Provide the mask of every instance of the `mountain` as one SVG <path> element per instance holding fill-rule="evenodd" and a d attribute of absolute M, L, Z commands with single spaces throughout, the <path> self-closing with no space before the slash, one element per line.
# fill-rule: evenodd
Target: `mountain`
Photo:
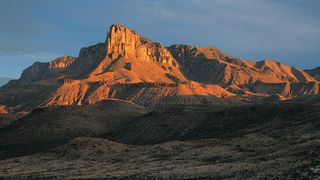
<path fill-rule="evenodd" d="M 11 80 L 13 79 L 10 78 L 0 77 L 0 87 L 6 84 Z"/>
<path fill-rule="evenodd" d="M 316 96 L 319 92 L 319 82 L 305 71 L 271 60 L 257 62 L 240 59 L 222 52 L 217 49 L 188 45 L 173 45 L 165 47 L 142 36 L 133 30 L 118 24 L 114 24 L 108 29 L 106 41 L 98 44 L 81 49 L 78 57 L 63 56 L 47 63 L 35 63 L 24 71 L 19 80 L 14 80 L 0 88 L 0 104 L 4 105 L 9 111 L 30 111 L 35 108 L 56 105 L 74 105 L 93 104 L 108 99 L 119 99 L 126 100 L 148 107 L 182 104 L 203 104 L 226 105 L 249 103 L 259 103 L 267 101 L 277 102 L 288 100 L 300 100 L 310 96 Z"/>
<path fill-rule="evenodd" d="M 318 70 L 306 71 L 271 60 L 266 60 L 257 62 L 236 58 L 217 49 L 190 45 L 173 45 L 165 47 L 142 36 L 133 30 L 117 23 L 109 28 L 105 42 L 80 49 L 79 57 L 63 56 L 46 63 L 37 62 L 22 72 L 21 77 L 8 83 L 0 88 L 0 178 L 18 179 L 22 178 L 41 179 L 200 179 L 315 179 L 320 177 L 319 145 L 320 139 L 320 109 L 319 82 L 316 74 Z"/>
<path fill-rule="evenodd" d="M 307 70 L 305 71 L 308 73 L 313 77 L 315 77 L 313 78 L 319 81 L 320 79 L 320 67 L 318 67 L 313 69 Z"/>

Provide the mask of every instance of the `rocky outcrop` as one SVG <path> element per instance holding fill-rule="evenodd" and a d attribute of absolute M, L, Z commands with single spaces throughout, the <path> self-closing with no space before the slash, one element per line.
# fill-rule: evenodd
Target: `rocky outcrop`
<path fill-rule="evenodd" d="M 254 67 L 265 73 L 270 77 L 272 77 L 271 76 L 276 78 L 280 81 L 299 82 L 304 82 L 315 81 L 315 79 L 307 73 L 300 69 L 294 67 L 279 63 L 279 62 L 272 60 L 265 60 L 263 61 L 257 62 Z"/>
<path fill-rule="evenodd" d="M 8 112 L 5 106 L 0 104 L 0 114 L 7 114 Z"/>
<path fill-rule="evenodd" d="M 168 50 L 159 43 L 153 42 L 146 38 L 141 36 L 134 31 L 118 24 L 115 24 L 110 27 L 108 34 L 106 43 L 107 49 L 107 54 L 109 58 L 114 59 L 121 58 L 119 57 L 126 58 L 133 58 L 141 60 L 151 62 L 149 61 L 154 61 L 162 63 L 167 63 L 171 65 L 178 66 L 176 61 Z"/>
<path fill-rule="evenodd" d="M 95 69 L 96 69 L 100 62 L 104 60 L 106 56 L 106 50 L 105 43 L 99 43 L 97 44 L 92 46 L 81 48 L 79 55 L 76 62 L 70 67 L 69 76 L 68 78 L 72 78 L 79 79 L 87 78 L 90 73 Z"/>
<path fill-rule="evenodd" d="M 69 67 L 74 63 L 76 59 L 74 57 L 68 56 L 63 56 L 61 57 L 53 60 L 47 63 L 37 62 L 35 63 L 30 67 L 23 71 L 19 80 L 23 82 L 27 82 L 27 83 L 36 81 L 49 78 L 52 77 L 62 75 L 62 73 L 66 72 Z"/>
<path fill-rule="evenodd" d="M 48 69 L 52 70 L 56 70 L 59 69 L 57 70 L 61 69 L 60 70 L 68 68 L 68 67 L 74 63 L 75 59 L 74 57 L 68 56 L 64 56 L 62 57 L 61 57 L 49 62 L 48 65 Z"/>

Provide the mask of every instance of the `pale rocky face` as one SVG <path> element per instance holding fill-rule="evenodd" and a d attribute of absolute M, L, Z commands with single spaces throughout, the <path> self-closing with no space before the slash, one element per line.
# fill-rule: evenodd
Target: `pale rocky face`
<path fill-rule="evenodd" d="M 50 62 L 49 63 L 48 68 L 51 69 L 56 69 L 60 68 L 61 69 L 69 67 L 70 65 L 74 63 L 75 59 L 75 58 L 68 56 L 63 56 L 63 57 L 56 59 Z"/>
<path fill-rule="evenodd" d="M 154 61 L 162 63 L 167 63 L 171 65 L 177 65 L 176 61 L 168 50 L 159 43 L 155 43 L 141 36 L 137 33 L 132 30 L 120 25 L 116 24 L 111 26 L 108 33 L 107 44 L 107 53 L 110 59 L 116 59 L 120 57 L 127 58 L 133 58 L 141 60 L 151 62 L 149 61 Z"/>

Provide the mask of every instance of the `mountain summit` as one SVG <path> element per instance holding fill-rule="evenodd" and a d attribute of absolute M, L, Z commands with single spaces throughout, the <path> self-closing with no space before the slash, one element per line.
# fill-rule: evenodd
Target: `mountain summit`
<path fill-rule="evenodd" d="M 106 99 L 119 99 L 128 100 L 144 106 L 161 106 L 171 104 L 214 104 L 257 103 L 268 101 L 275 102 L 285 100 L 298 101 L 312 98 L 319 93 L 319 82 L 305 71 L 270 60 L 257 62 L 240 59 L 224 53 L 214 48 L 207 48 L 190 45 L 173 45 L 166 47 L 159 43 L 151 41 L 129 28 L 115 23 L 109 28 L 105 42 L 81 49 L 78 57 L 64 56 L 47 63 L 35 63 L 24 71 L 19 79 L 10 81 L 7 85 L 0 88 L 0 104 L 13 111 L 29 111 L 36 107 L 56 105 L 93 104 Z"/>
<path fill-rule="evenodd" d="M 106 43 L 107 47 L 107 53 L 108 57 L 114 60 L 118 58 L 137 59 L 149 62 L 153 61 L 161 63 L 167 63 L 176 66 L 177 64 L 176 60 L 174 59 L 169 51 L 159 43 L 156 43 L 140 35 L 134 31 L 118 24 L 113 24 L 110 28 L 108 32 L 107 41 Z"/>

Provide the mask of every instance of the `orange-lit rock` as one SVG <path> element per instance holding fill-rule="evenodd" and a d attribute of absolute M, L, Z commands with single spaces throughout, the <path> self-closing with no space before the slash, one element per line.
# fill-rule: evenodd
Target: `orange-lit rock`
<path fill-rule="evenodd" d="M 0 114 L 7 114 L 9 112 L 7 111 L 5 106 L 0 104 Z"/>
<path fill-rule="evenodd" d="M 109 29 L 106 42 L 87 47 L 81 49 L 78 57 L 63 56 L 48 63 L 36 63 L 24 71 L 19 80 L 14 80 L 0 88 L 0 103 L 14 111 L 29 111 L 36 107 L 56 105 L 72 105 L 93 104 L 106 99 L 119 99 L 128 100 L 144 106 L 162 106 L 170 104 L 210 104 L 223 105 L 227 104 L 281 101 L 296 101 L 312 99 L 319 94 L 319 83 L 317 79 L 316 70 L 308 72 L 270 60 L 266 60 L 258 62 L 240 59 L 222 52 L 217 49 L 188 45 L 173 45 L 167 48 L 140 35 L 136 31 L 114 23 Z"/>
<path fill-rule="evenodd" d="M 55 59 L 50 62 L 47 63 L 37 62 L 22 72 L 20 80 L 27 82 L 32 82 L 45 79 L 56 76 L 59 76 L 66 72 L 68 68 L 69 67 L 75 62 L 75 58 L 70 56 L 62 56 L 62 57 Z"/>
<path fill-rule="evenodd" d="M 106 44 L 107 48 L 107 56 L 114 60 L 121 57 L 124 58 L 133 58 L 149 62 L 154 61 L 162 63 L 167 63 L 175 66 L 177 65 L 176 61 L 168 50 L 159 43 L 155 43 L 144 37 L 140 35 L 134 31 L 118 24 L 113 24 L 110 28 L 108 32 L 107 40 Z"/>
<path fill-rule="evenodd" d="M 168 48 L 181 65 L 181 69 L 187 77 L 193 80 L 205 83 L 213 83 L 220 84 L 226 87 L 232 84 L 243 86 L 247 86 L 258 81 L 268 83 L 303 82 L 315 81 L 315 79 L 305 72 L 297 68 L 291 67 L 272 60 L 267 60 L 256 62 L 240 59 L 233 57 L 213 48 L 205 48 L 196 46 L 180 45 L 173 45 Z"/>

